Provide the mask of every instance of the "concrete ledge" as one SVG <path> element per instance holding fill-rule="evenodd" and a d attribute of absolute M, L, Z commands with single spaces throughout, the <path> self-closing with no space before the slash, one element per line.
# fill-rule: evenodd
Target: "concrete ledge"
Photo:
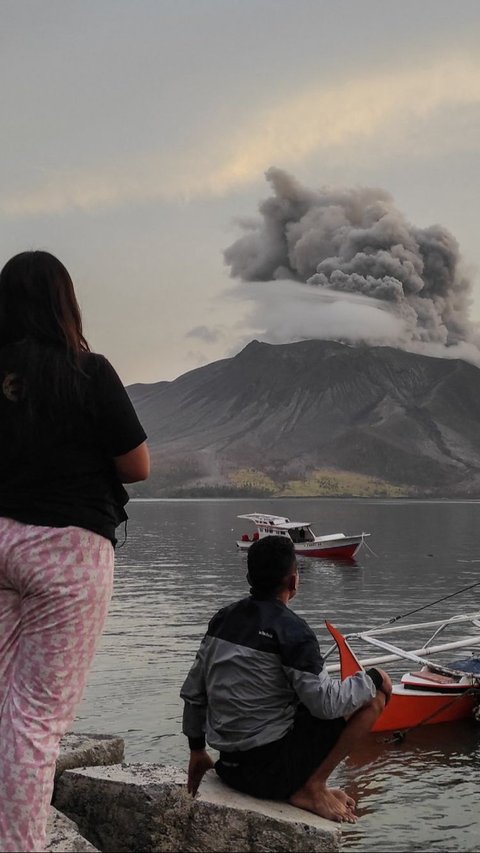
<path fill-rule="evenodd" d="M 124 758 L 124 740 L 120 737 L 101 734 L 77 734 L 69 733 L 62 738 L 60 745 L 60 754 L 56 766 L 55 776 L 58 777 L 64 770 L 82 767 L 110 765 L 121 763 Z"/>
<path fill-rule="evenodd" d="M 45 849 L 45 853 L 98 853 L 97 848 L 80 835 L 77 825 L 75 823 L 55 809 L 51 807 L 47 830 L 47 845 Z"/>
<path fill-rule="evenodd" d="M 78 823 L 81 833 L 106 853 L 126 853 L 136 851 L 144 853 L 234 853 L 284 853 L 306 853 L 339 850 L 341 834 L 339 825 L 280 802 L 261 801 L 227 789 L 212 770 L 204 779 L 198 796 L 194 801 L 186 792 L 186 774 L 177 768 L 151 764 L 102 767 L 65 771 L 57 782 L 55 806 Z"/>
<path fill-rule="evenodd" d="M 196 808 L 192 810 L 189 833 L 198 846 L 189 849 L 196 850 L 266 851 L 335 851 L 340 849 L 341 831 L 338 824 L 278 801 L 259 800 L 233 790 L 224 785 L 215 772 L 211 771 L 204 778 L 195 802 Z M 218 838 L 224 836 L 219 846 L 211 847 L 212 837 Z M 229 847 L 223 847 L 224 843 L 229 843 Z"/>

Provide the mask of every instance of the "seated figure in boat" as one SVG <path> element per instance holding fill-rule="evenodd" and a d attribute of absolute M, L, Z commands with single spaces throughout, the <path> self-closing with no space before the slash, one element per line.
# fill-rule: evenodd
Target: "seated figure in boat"
<path fill-rule="evenodd" d="M 301 543 L 307 541 L 313 541 L 315 537 L 311 531 L 302 527 L 300 528 L 296 528 L 290 529 L 289 533 L 291 540 L 295 543 Z"/>
<path fill-rule="evenodd" d="M 359 672 L 341 681 L 331 678 L 324 665 L 316 636 L 308 624 L 286 606 L 297 592 L 299 580 L 293 543 L 284 536 L 267 536 L 252 544 L 248 552 L 248 580 L 251 587 L 249 596 L 219 611 L 211 620 L 193 665 L 180 692 L 184 701 L 183 732 L 189 738 L 190 753 L 188 789 L 194 796 L 203 776 L 214 764 L 205 747 L 206 741 L 221 754 L 214 768 L 223 781 L 235 789 L 260 798 L 283 800 L 332 820 L 355 822 L 354 801 L 341 790 L 327 787 L 327 780 L 334 769 L 367 734 L 383 710 L 392 690 L 391 680 L 383 670 L 373 669 Z"/>

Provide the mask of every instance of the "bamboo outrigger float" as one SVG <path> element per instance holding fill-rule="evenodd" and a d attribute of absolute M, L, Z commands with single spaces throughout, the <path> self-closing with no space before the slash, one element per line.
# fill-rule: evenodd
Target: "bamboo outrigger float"
<path fill-rule="evenodd" d="M 343 635 L 331 623 L 325 622 L 336 644 L 328 649 L 325 658 L 329 656 L 337 646 L 341 663 L 326 666 L 329 672 L 340 672 L 342 679 L 357 672 L 364 667 L 405 659 L 423 667 L 418 671 L 406 673 L 399 683 L 395 683 L 390 700 L 374 726 L 373 731 L 387 731 L 407 729 L 421 725 L 453 721 L 470 717 L 478 707 L 480 699 L 480 611 L 435 621 L 398 626 L 391 626 Z M 435 629 L 419 649 L 406 650 L 382 638 L 387 634 L 428 629 Z M 471 652 L 471 657 L 446 664 L 426 659 L 431 655 L 452 651 L 460 648 L 468 648 Z M 463 638 L 440 644 L 434 644 L 434 640 L 447 628 L 461 625 L 465 628 L 469 625 L 471 633 Z M 349 644 L 359 641 L 383 650 L 386 654 L 359 660 Z"/>

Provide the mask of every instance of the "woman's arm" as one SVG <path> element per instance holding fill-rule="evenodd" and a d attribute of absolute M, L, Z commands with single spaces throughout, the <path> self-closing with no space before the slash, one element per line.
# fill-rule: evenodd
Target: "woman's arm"
<path fill-rule="evenodd" d="M 150 473 L 150 459 L 149 450 L 146 442 L 144 442 L 132 450 L 120 456 L 114 457 L 114 463 L 117 474 L 122 483 L 131 483 L 146 480 Z"/>

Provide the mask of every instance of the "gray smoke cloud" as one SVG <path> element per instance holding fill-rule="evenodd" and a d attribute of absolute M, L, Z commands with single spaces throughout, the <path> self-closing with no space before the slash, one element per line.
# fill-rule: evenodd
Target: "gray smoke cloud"
<path fill-rule="evenodd" d="M 233 276 L 249 282 L 276 282 L 276 288 L 284 287 L 286 280 L 307 284 L 321 292 L 323 299 L 351 300 L 351 311 L 355 312 L 360 301 L 375 307 L 376 316 L 387 313 L 395 319 L 394 324 L 380 322 L 382 342 L 427 352 L 430 345 L 432 354 L 445 355 L 444 348 L 452 348 L 451 356 L 458 349 L 477 364 L 479 359 L 477 326 L 469 320 L 472 290 L 472 282 L 462 267 L 458 243 L 448 230 L 438 224 L 423 228 L 414 227 L 396 207 L 390 193 L 378 188 L 324 188 L 313 190 L 304 187 L 292 176 L 277 168 L 270 168 L 265 175 L 274 193 L 259 205 L 260 218 L 239 220 L 244 234 L 225 250 L 224 256 Z M 378 343 L 379 337 L 368 323 L 357 328 L 352 320 L 343 328 L 338 322 L 332 335 L 321 321 L 322 309 L 313 312 L 308 300 L 304 300 L 309 315 L 308 332 L 311 337 L 333 337 Z M 319 317 L 318 334 L 312 334 L 312 316 Z M 298 324 L 293 336 L 302 337 Z M 277 301 L 281 299 L 281 291 L 277 289 Z"/>

